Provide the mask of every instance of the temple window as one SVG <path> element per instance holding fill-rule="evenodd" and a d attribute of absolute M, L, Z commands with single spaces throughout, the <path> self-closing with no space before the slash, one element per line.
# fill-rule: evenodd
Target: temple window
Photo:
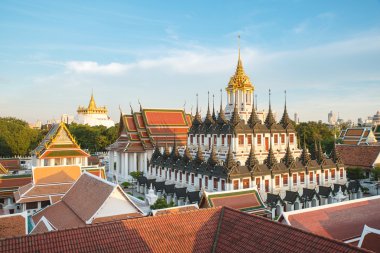
<path fill-rule="evenodd" d="M 328 170 L 325 170 L 325 179 L 327 182 L 328 178 Z"/>
<path fill-rule="evenodd" d="M 180 174 L 180 181 L 182 181 L 182 172 L 180 172 L 179 176 Z"/>
<path fill-rule="evenodd" d="M 300 182 L 302 185 L 305 181 L 305 174 L 306 173 L 302 172 L 298 175 L 300 175 Z"/>
<path fill-rule="evenodd" d="M 191 174 L 191 184 L 194 185 L 194 183 L 195 175 L 193 174 Z"/>
<path fill-rule="evenodd" d="M 231 145 L 231 135 L 227 135 L 227 144 L 230 145 Z"/>
<path fill-rule="evenodd" d="M 160 168 L 159 172 L 160 178 L 162 175 L 162 168 Z"/>
<path fill-rule="evenodd" d="M 239 180 L 234 180 L 233 183 L 233 188 L 234 190 L 238 190 L 239 188 Z"/>
<path fill-rule="evenodd" d="M 309 182 L 313 183 L 311 182 L 315 181 L 313 179 L 314 174 L 313 176 L 313 172 L 310 172 L 309 175 Z"/>
<path fill-rule="evenodd" d="M 319 186 L 320 183 L 320 175 L 318 174 L 316 174 L 316 181 Z"/>
<path fill-rule="evenodd" d="M 252 135 L 248 134 L 250 135 L 247 135 L 247 141 L 248 145 L 251 145 L 252 143 Z"/>
<path fill-rule="evenodd" d="M 222 191 L 225 191 L 225 180 L 221 180 L 221 185 Z"/>
<path fill-rule="evenodd" d="M 286 186 L 288 185 L 288 174 L 285 174 L 282 176 L 283 180 L 283 185 Z"/>
<path fill-rule="evenodd" d="M 204 145 L 204 135 L 201 135 L 201 144 Z"/>
<path fill-rule="evenodd" d="M 292 175 L 293 179 L 293 185 L 297 185 L 297 173 L 295 173 Z"/>
<path fill-rule="evenodd" d="M 258 189 L 260 189 L 261 181 L 261 179 L 260 178 L 256 178 L 255 181 L 257 188 Z"/>
<path fill-rule="evenodd" d="M 239 146 L 243 146 L 244 144 L 244 135 L 238 135 L 238 140 Z"/>
<path fill-rule="evenodd" d="M 46 200 L 48 201 L 41 201 L 41 208 L 43 208 L 49 205 L 50 205 L 50 200 Z"/>
<path fill-rule="evenodd" d="M 193 135 L 190 135 L 190 143 L 193 144 Z"/>
<path fill-rule="evenodd" d="M 205 187 L 208 188 L 208 177 L 206 175 L 205 180 Z"/>
<path fill-rule="evenodd" d="M 281 134 L 281 143 L 284 144 L 285 142 L 285 134 Z"/>
<path fill-rule="evenodd" d="M 332 169 L 331 172 L 331 177 L 334 181 L 335 177 L 335 169 Z"/>
<path fill-rule="evenodd" d="M 189 183 L 189 173 L 186 173 L 186 183 Z"/>
<path fill-rule="evenodd" d="M 177 178 L 178 174 L 178 171 L 176 169 L 175 174 L 175 181 L 177 181 L 177 180 L 178 176 Z"/>
<path fill-rule="evenodd" d="M 221 135 L 221 144 L 224 145 L 225 143 L 224 135 Z"/>
<path fill-rule="evenodd" d="M 169 181 L 171 178 L 171 169 L 169 169 Z"/>
<path fill-rule="evenodd" d="M 265 180 L 265 191 L 268 192 L 269 192 L 269 180 Z"/>
<path fill-rule="evenodd" d="M 249 188 L 250 182 L 250 180 L 248 179 L 243 179 L 243 189 Z"/>
<path fill-rule="evenodd" d="M 289 136 L 290 142 L 290 144 L 294 144 L 294 134 L 290 134 Z"/>
<path fill-rule="evenodd" d="M 262 145 L 262 135 L 257 135 L 257 145 Z"/>
<path fill-rule="evenodd" d="M 213 135 L 213 144 L 216 145 L 217 143 L 217 135 Z"/>
<path fill-rule="evenodd" d="M 26 203 L 26 208 L 27 210 L 36 209 L 38 208 L 38 202 L 28 202 L 30 203 Z"/>
<path fill-rule="evenodd" d="M 274 143 L 277 144 L 278 144 L 278 136 L 276 133 L 274 136 Z"/>
<path fill-rule="evenodd" d="M 214 178 L 213 183 L 214 190 L 218 190 L 218 178 Z"/>
<path fill-rule="evenodd" d="M 280 186 L 280 176 L 275 176 L 275 186 L 278 187 Z"/>
<path fill-rule="evenodd" d="M 340 179 L 343 179 L 344 172 L 343 169 L 341 169 L 339 170 L 340 174 Z"/>
<path fill-rule="evenodd" d="M 203 188 L 202 187 L 202 178 L 199 178 L 199 189 Z"/>

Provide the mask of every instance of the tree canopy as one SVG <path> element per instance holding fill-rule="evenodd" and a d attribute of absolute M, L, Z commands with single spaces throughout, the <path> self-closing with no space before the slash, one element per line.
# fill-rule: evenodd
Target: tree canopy
<path fill-rule="evenodd" d="M 32 129 L 29 126 L 27 122 L 15 118 L 9 117 L 4 118 L 0 118 L 0 156 L 8 157 L 11 156 L 19 155 L 23 156 L 28 155 L 30 151 L 34 148 L 43 137 L 43 132 L 38 130 Z"/>
<path fill-rule="evenodd" d="M 10 157 L 18 155 L 23 156 L 29 155 L 30 153 L 44 137 L 47 133 L 47 130 L 39 130 L 30 128 L 27 122 L 15 118 L 8 117 L 4 118 L 0 118 L 0 156 L 5 157 Z M 91 127 L 87 125 L 82 125 L 73 123 L 68 126 L 69 130 L 83 149 L 87 149 L 91 152 L 104 151 L 106 147 L 113 143 L 116 139 L 118 134 L 118 125 L 107 129 L 105 126 L 97 126 Z"/>

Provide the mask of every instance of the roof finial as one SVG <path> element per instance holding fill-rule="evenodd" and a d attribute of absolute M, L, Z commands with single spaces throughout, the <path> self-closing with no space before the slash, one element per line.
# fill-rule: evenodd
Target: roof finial
<path fill-rule="evenodd" d="M 210 111 L 209 100 L 209 94 L 210 92 L 208 90 L 208 113 Z"/>
<path fill-rule="evenodd" d="M 196 113 L 198 113 L 198 92 L 196 95 Z"/>
<path fill-rule="evenodd" d="M 240 33 L 238 36 L 238 55 L 240 61 Z"/>
<path fill-rule="evenodd" d="M 140 106 L 140 112 L 142 112 L 143 108 L 142 110 L 142 106 L 140 100 L 138 98 L 138 102 Z"/>
<path fill-rule="evenodd" d="M 123 115 L 123 114 L 120 104 L 119 105 L 119 110 L 121 115 Z"/>
<path fill-rule="evenodd" d="M 186 108 L 185 110 L 186 106 L 186 99 L 183 106 L 184 113 L 186 110 Z"/>
<path fill-rule="evenodd" d="M 223 101 L 222 93 L 223 95 L 222 89 L 220 89 L 221 98 L 220 109 L 221 112 L 222 108 L 223 105 L 221 104 L 223 104 L 222 99 Z"/>
<path fill-rule="evenodd" d="M 131 113 L 132 115 L 134 113 L 133 110 L 131 103 L 128 105 L 130 105 Z"/>
<path fill-rule="evenodd" d="M 271 89 L 269 89 L 269 107 L 271 110 Z"/>
<path fill-rule="evenodd" d="M 287 94 L 286 90 L 284 90 L 285 100 L 285 107 L 286 109 L 287 99 Z"/>

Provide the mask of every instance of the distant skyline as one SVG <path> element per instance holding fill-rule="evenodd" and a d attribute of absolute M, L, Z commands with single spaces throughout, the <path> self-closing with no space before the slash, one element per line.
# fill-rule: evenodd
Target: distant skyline
<path fill-rule="evenodd" d="M 185 102 L 187 111 L 195 110 L 197 92 L 203 115 L 207 107 L 207 90 L 215 94 L 215 107 L 219 110 L 220 96 L 219 90 L 223 88 L 223 102 L 225 106 L 225 88 L 236 67 L 238 54 L 237 36 L 241 35 L 241 52 L 244 68 L 254 84 L 260 110 L 268 108 L 268 89 L 272 89 L 272 107 L 277 113 L 278 121 L 283 111 L 285 88 L 287 92 L 288 109 L 292 118 L 296 111 L 301 121 L 320 120 L 327 122 L 327 115 L 331 110 L 345 120 L 363 118 L 373 115 L 380 109 L 380 0 L 358 1 L 196 1 L 47 1 L 5 1 L 0 4 L 0 117 L 12 116 L 32 122 L 58 118 L 63 114 L 75 115 L 77 107 L 88 104 L 92 89 L 98 106 L 106 105 L 113 120 L 119 121 L 119 104 L 124 112 L 130 112 L 129 103 L 138 110 L 138 98 L 145 108 L 182 108 Z"/>

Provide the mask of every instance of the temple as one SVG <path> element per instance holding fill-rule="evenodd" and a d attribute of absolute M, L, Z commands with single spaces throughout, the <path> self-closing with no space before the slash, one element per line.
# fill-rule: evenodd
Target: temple
<path fill-rule="evenodd" d="M 259 118 L 253 101 L 254 89 L 243 68 L 242 61 L 239 54 L 237 68 L 226 89 L 227 93 L 227 105 L 225 111 L 221 100 L 219 113 L 216 115 L 214 105 L 211 109 L 209 100 L 206 116 L 202 119 L 198 105 L 189 130 L 186 144 L 182 141 L 176 141 L 170 147 L 166 144 L 153 142 L 155 149 L 150 158 L 148 170 L 143 170 L 147 181 L 155 181 L 154 187 L 162 185 L 174 185 L 176 189 L 186 188 L 188 192 L 195 192 L 203 190 L 207 192 L 247 189 L 257 189 L 263 199 L 270 207 L 272 198 L 271 194 L 279 195 L 279 199 L 285 198 L 286 192 L 290 191 L 301 196 L 308 194 L 308 190 L 317 190 L 319 185 L 328 186 L 346 183 L 346 172 L 340 156 L 335 147 L 329 158 L 325 155 L 320 143 L 315 143 L 316 148 L 311 155 L 308 150 L 305 141 L 302 150 L 299 146 L 296 130 L 288 115 L 285 92 L 284 110 L 281 120 L 277 122 L 272 110 L 269 89 L 269 105 L 268 112 L 264 121 Z M 314 205 L 320 205 L 311 199 L 297 208 L 304 208 Z M 143 191 L 147 192 L 149 186 L 146 182 Z M 231 114 L 228 120 L 227 113 Z"/>
<path fill-rule="evenodd" d="M 182 146 L 186 145 L 188 131 L 191 124 L 191 115 L 186 114 L 184 110 L 166 109 L 144 109 L 140 106 L 140 112 L 134 112 L 131 109 L 131 114 L 125 114 L 121 113 L 120 117 L 119 132 L 119 137 L 113 144 L 108 147 L 110 160 L 110 176 L 117 181 L 124 181 L 131 178 L 128 173 L 135 171 L 147 171 L 148 165 L 148 160 L 152 157 L 154 146 L 161 146 L 161 152 L 163 152 L 165 147 L 172 146 L 176 143 Z"/>
<path fill-rule="evenodd" d="M 91 94 L 91 98 L 88 107 L 78 107 L 77 111 L 77 115 L 74 120 L 75 123 L 82 124 L 86 124 L 90 126 L 96 126 L 100 125 L 105 126 L 108 128 L 113 126 L 115 125 L 113 120 L 107 115 L 108 111 L 106 107 L 105 106 L 101 107 L 97 107 L 93 94 Z"/>

